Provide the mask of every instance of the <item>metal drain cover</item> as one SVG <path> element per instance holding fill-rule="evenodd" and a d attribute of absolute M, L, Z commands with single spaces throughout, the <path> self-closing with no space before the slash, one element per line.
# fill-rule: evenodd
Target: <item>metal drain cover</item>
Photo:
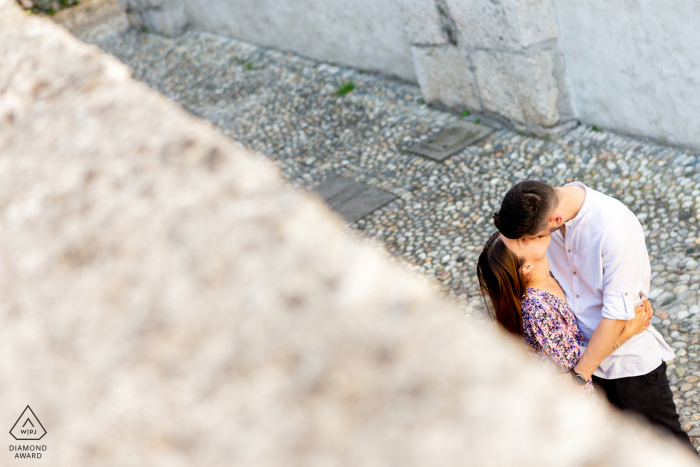
<path fill-rule="evenodd" d="M 396 195 L 377 188 L 342 177 L 334 174 L 333 176 L 314 189 L 327 203 L 330 207 L 336 211 L 344 217 L 348 223 L 352 223 L 362 218 L 396 198 Z"/>
<path fill-rule="evenodd" d="M 416 154 L 438 161 L 442 161 L 448 157 L 462 150 L 467 146 L 476 142 L 493 132 L 494 128 L 479 124 L 468 122 L 459 122 L 441 130 L 436 134 L 429 137 L 423 141 L 407 147 L 403 150 Z"/>

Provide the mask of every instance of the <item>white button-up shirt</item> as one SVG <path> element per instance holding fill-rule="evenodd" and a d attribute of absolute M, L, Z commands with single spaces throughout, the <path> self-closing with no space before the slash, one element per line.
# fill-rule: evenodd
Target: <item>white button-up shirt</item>
<path fill-rule="evenodd" d="M 560 283 L 585 338 L 586 345 L 603 317 L 618 320 L 629 320 L 635 317 L 634 309 L 649 293 L 651 268 L 642 227 L 635 215 L 622 203 L 597 191 L 590 189 L 578 181 L 565 186 L 580 186 L 586 190 L 585 202 L 577 215 L 566 223 L 565 233 L 554 231 L 547 254 L 552 273 Z M 673 351 L 651 325 L 647 330 L 629 339 L 602 362 L 594 374 L 602 378 L 613 379 L 648 374 L 664 361 L 676 358 Z"/>

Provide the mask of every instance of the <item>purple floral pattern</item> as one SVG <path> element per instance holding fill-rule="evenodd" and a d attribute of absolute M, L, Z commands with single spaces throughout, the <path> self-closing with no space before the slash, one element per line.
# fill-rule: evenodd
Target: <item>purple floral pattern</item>
<path fill-rule="evenodd" d="M 575 317 L 569 305 L 554 295 L 539 289 L 528 288 L 526 295 L 522 301 L 522 309 L 524 340 L 530 346 L 539 354 L 548 356 L 563 372 L 570 371 L 576 364 L 580 357 L 580 349 L 584 342 L 584 337 L 577 325 Z"/>
<path fill-rule="evenodd" d="M 576 318 L 567 302 L 548 292 L 533 288 L 527 288 L 526 294 L 522 300 L 522 311 L 524 338 L 526 344 L 534 349 L 543 365 L 560 372 L 568 372 L 575 367 L 581 355 L 581 348 L 584 344 L 584 337 L 577 325 Z M 593 384 L 589 382 L 585 386 L 584 391 L 586 398 L 600 410 Z"/>

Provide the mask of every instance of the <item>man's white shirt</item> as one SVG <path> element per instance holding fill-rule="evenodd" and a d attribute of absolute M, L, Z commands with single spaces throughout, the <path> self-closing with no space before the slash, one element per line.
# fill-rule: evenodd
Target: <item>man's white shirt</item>
<path fill-rule="evenodd" d="M 642 227 L 635 215 L 622 203 L 597 191 L 590 189 L 578 181 L 565 186 L 580 186 L 586 190 L 586 197 L 582 208 L 574 218 L 565 223 L 565 235 L 560 231 L 554 232 L 547 253 L 552 273 L 561 285 L 585 338 L 585 346 L 603 317 L 618 320 L 631 320 L 635 317 L 634 309 L 649 293 L 651 268 Z M 652 326 L 624 343 L 601 363 L 593 374 L 607 380 L 647 374 L 663 362 L 676 358 L 673 351 L 654 328 Z"/>

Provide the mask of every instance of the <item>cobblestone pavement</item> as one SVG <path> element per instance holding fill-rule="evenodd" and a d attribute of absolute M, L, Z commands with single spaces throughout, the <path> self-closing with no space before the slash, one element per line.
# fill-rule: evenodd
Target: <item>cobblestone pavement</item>
<path fill-rule="evenodd" d="M 676 361 L 669 362 L 668 373 L 683 426 L 695 437 L 700 437 L 700 370 L 697 359 L 700 348 L 700 307 L 697 299 L 700 286 L 700 230 L 698 226 L 700 198 L 700 157 L 695 153 L 646 142 L 583 125 L 549 141 L 503 128 L 441 164 L 402 152 L 401 147 L 461 117 L 425 107 L 417 86 L 353 69 L 315 61 L 205 33 L 190 32 L 174 40 L 127 29 L 124 17 L 114 17 L 77 34 L 111 53 L 134 69 L 134 76 L 218 127 L 221 131 L 273 159 L 292 185 L 306 189 L 313 187 L 334 173 L 392 192 L 400 198 L 348 228 L 383 243 L 398 261 L 434 280 L 435 285 L 478 323 L 486 322 L 475 276 L 475 263 L 484 242 L 494 229 L 490 218 L 508 187 L 522 179 L 539 179 L 556 186 L 575 179 L 619 199 L 635 212 L 644 227 L 653 268 L 651 297 L 656 313 L 653 322 L 677 353 Z M 351 81 L 355 89 L 341 96 L 335 91 Z"/>

